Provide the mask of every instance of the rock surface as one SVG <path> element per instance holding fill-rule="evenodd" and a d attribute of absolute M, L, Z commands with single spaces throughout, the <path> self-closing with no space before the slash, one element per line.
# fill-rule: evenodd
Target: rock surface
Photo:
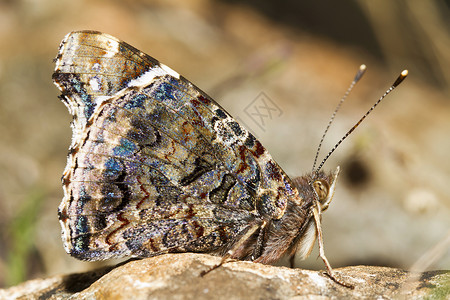
<path fill-rule="evenodd" d="M 126 262 L 115 267 L 108 267 L 84 273 L 62 275 L 44 279 L 31 280 L 5 290 L 0 290 L 0 299 L 164 299 L 312 299 L 362 298 L 379 299 L 403 298 L 414 299 L 428 297 L 435 299 L 450 299 L 450 271 L 432 271 L 414 275 L 408 272 L 393 268 L 366 266 L 355 266 L 336 269 L 337 276 L 346 282 L 355 285 L 354 289 L 346 288 L 332 281 L 322 272 L 271 266 L 249 262 L 235 261 L 229 262 L 202 277 L 201 272 L 220 262 L 220 258 L 207 255 L 186 253 L 188 254 L 169 254 L 147 259 Z"/>

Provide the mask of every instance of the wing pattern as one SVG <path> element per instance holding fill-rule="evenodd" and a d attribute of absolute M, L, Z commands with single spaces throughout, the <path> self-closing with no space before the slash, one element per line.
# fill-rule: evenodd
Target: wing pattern
<path fill-rule="evenodd" d="M 279 220 L 283 215 L 289 200 L 298 198 L 298 192 L 290 180 L 257 139 L 237 122 L 209 96 L 174 71 L 133 47 L 106 34 L 90 31 L 68 33 L 61 44 L 53 80 L 62 92 L 61 98 L 73 116 L 73 137 L 63 178 L 64 198 L 59 208 L 59 216 L 66 251 L 79 259 L 96 260 L 126 256 L 146 257 L 169 252 L 225 252 L 254 224 L 259 224 L 264 220 Z"/>

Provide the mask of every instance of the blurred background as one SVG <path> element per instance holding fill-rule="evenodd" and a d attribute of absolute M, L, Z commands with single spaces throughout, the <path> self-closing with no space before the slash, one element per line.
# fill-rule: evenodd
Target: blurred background
<path fill-rule="evenodd" d="M 101 264 L 76 261 L 64 252 L 56 212 L 63 195 L 60 180 L 71 138 L 70 115 L 58 98 L 59 92 L 50 80 L 59 43 L 69 31 L 86 29 L 99 30 L 120 38 L 168 65 L 205 91 L 255 134 L 289 175 L 294 177 L 310 171 L 318 142 L 334 108 L 347 88 L 360 64 L 366 63 L 368 71 L 340 111 L 324 144 L 321 158 L 385 91 L 403 69 L 409 69 L 410 75 L 332 156 L 323 168 L 330 171 L 340 164 L 342 171 L 334 199 L 323 219 L 325 251 L 333 267 L 364 264 L 409 268 L 434 247 L 442 250 L 418 269 L 450 269 L 448 241 L 450 224 L 450 51 L 449 0 L 395 1 L 390 0 L 318 1 L 187 0 L 155 1 L 136 0 L 118 1 L 20 0 L 12 1 L 2 0 L 0 7 L 0 287 L 14 285 L 27 279 L 93 269 Z M 315 250 L 308 260 L 296 263 L 298 268 L 325 269 Z"/>

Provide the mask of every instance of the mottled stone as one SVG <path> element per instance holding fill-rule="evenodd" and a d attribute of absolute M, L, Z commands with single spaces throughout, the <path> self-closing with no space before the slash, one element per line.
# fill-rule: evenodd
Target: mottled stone
<path fill-rule="evenodd" d="M 345 299 L 418 299 L 428 297 L 436 299 L 445 299 L 450 297 L 450 271 L 432 271 L 416 274 L 393 268 L 366 266 L 356 266 L 334 269 L 338 276 L 355 285 L 354 289 L 346 288 L 334 282 L 323 272 L 272 266 L 249 262 L 237 261 L 229 262 L 202 277 L 201 272 L 209 269 L 220 261 L 220 258 L 207 255 L 186 253 L 187 254 L 167 254 L 152 258 L 129 262 L 114 268 L 105 268 L 89 272 L 28 281 L 17 286 L 4 290 L 0 290 L 0 298 L 47 299 Z"/>

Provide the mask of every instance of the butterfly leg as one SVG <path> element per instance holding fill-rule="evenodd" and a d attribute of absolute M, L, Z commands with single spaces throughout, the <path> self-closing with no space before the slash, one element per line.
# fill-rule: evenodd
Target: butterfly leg
<path fill-rule="evenodd" d="M 263 221 L 260 226 L 259 229 L 260 229 L 256 243 L 252 253 L 251 260 L 254 261 L 258 259 L 261 255 L 262 254 L 262 250 L 266 236 L 266 232 L 265 230 L 267 223 L 267 221 Z"/>
<path fill-rule="evenodd" d="M 332 280 L 341 285 L 345 287 L 353 289 L 355 287 L 352 285 L 344 282 L 336 277 L 335 276 L 332 268 L 328 260 L 325 255 L 323 241 L 323 233 L 322 235 L 320 216 L 320 215 L 318 210 L 316 206 L 313 210 L 314 219 L 316 224 L 317 235 L 318 241 L 319 251 L 319 255 L 323 261 L 326 266 L 327 270 L 327 274 Z"/>
<path fill-rule="evenodd" d="M 263 221 L 262 223 L 254 223 L 247 231 L 244 235 L 240 237 L 236 244 L 229 250 L 226 253 L 222 258 L 219 264 L 216 265 L 205 271 L 202 271 L 201 275 L 202 277 L 221 266 L 233 256 L 236 252 L 257 230 L 261 228 L 262 229 L 264 228 L 267 222 Z"/>
<path fill-rule="evenodd" d="M 295 259 L 296 253 L 294 252 L 289 258 L 289 263 L 291 268 L 294 268 L 295 266 Z"/>

